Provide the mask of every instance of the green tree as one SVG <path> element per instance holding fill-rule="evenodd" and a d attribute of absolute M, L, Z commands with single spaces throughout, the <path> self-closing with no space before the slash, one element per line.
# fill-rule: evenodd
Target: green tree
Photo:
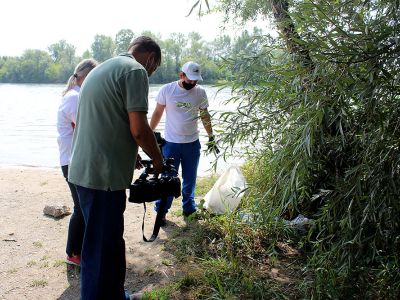
<path fill-rule="evenodd" d="M 177 74 L 179 73 L 181 65 L 182 55 L 184 50 L 187 45 L 187 39 L 184 34 L 180 33 L 172 33 L 169 38 L 165 41 L 164 45 L 166 50 L 166 55 L 172 59 L 174 65 L 173 67 L 173 71 Z"/>
<path fill-rule="evenodd" d="M 252 34 L 245 30 L 232 42 L 232 48 L 230 53 L 231 57 L 244 56 L 249 56 L 258 54 L 261 50 L 262 46 L 262 39 L 259 38 L 262 37 L 262 30 L 254 26 Z"/>
<path fill-rule="evenodd" d="M 140 35 L 147 36 L 153 39 L 158 43 L 159 43 L 160 46 L 162 46 L 162 36 L 158 33 L 154 33 L 150 31 L 146 30 L 144 31 L 142 31 Z"/>
<path fill-rule="evenodd" d="M 52 58 L 55 63 L 59 63 L 74 64 L 75 62 L 75 57 L 76 47 L 71 44 L 67 43 L 65 40 L 61 40 L 57 43 L 53 44 L 48 47 L 48 49 Z"/>
<path fill-rule="evenodd" d="M 153 33 L 149 31 L 145 31 L 140 34 L 149 36 L 156 40 L 160 45 L 162 53 L 162 60 L 161 65 L 150 79 L 150 83 L 166 83 L 177 79 L 181 66 L 186 62 L 193 59 L 202 65 L 205 83 L 212 83 L 219 79 L 226 79 L 228 76 L 222 72 L 218 63 L 221 62 L 222 55 L 226 55 L 232 51 L 233 42 L 226 35 L 216 39 L 211 43 L 204 40 L 198 33 L 194 32 L 187 35 L 180 33 L 173 33 L 167 39 L 162 39 L 161 35 Z M 125 52 L 131 39 L 135 34 L 128 29 L 122 29 L 116 34 L 115 42 L 109 37 L 102 35 L 96 35 L 94 41 L 91 46 L 91 50 L 86 50 L 81 57 L 76 56 L 76 47 L 62 40 L 47 47 L 51 60 L 46 70 L 46 76 L 41 78 L 47 82 L 51 82 L 64 83 L 72 73 L 76 65 L 80 60 L 92 57 L 101 62 L 111 57 L 119 52 Z M 0 58 L 0 82 L 18 82 L 27 76 L 21 73 L 21 67 L 24 63 L 26 57 Z M 248 52 L 255 47 L 248 47 L 246 51 Z M 254 37 L 250 34 L 246 35 L 250 37 Z"/>
<path fill-rule="evenodd" d="M 198 60 L 198 58 L 204 56 L 204 54 L 208 52 L 208 50 L 206 44 L 199 33 L 195 32 L 190 32 L 188 35 L 188 41 L 186 50 L 184 54 L 186 60 Z"/>
<path fill-rule="evenodd" d="M 293 219 L 300 213 L 314 220 L 316 226 L 310 228 L 304 250 L 309 250 L 304 287 L 305 295 L 312 298 L 396 298 L 400 293 L 400 223 L 398 219 L 400 209 L 398 185 L 400 187 L 399 116 L 400 109 L 399 60 L 400 49 L 398 39 L 400 29 L 398 1 L 288 1 L 218 0 L 220 10 L 245 22 L 261 16 L 272 20 L 281 35 L 275 39 L 266 35 L 258 38 L 262 45 L 250 50 L 251 56 L 241 53 L 241 47 L 232 51 L 238 55 L 233 56 L 225 66 L 234 77 L 230 84 L 234 91 L 237 109 L 222 116 L 226 131 L 221 135 L 228 146 L 240 142 L 248 145 L 245 149 L 250 158 L 257 162 L 254 166 L 251 197 L 254 205 L 248 205 L 259 228 L 266 230 L 265 224 L 273 224 L 282 217 Z"/>
<path fill-rule="evenodd" d="M 134 38 L 134 34 L 132 30 L 128 29 L 121 29 L 116 35 L 115 39 L 115 43 L 116 47 L 115 50 L 115 54 L 119 55 L 118 54 L 126 52 L 130 43 L 133 39 Z"/>
<path fill-rule="evenodd" d="M 102 62 L 114 56 L 115 45 L 114 42 L 112 38 L 108 36 L 102 35 L 96 34 L 98 35 L 95 35 L 94 41 L 91 46 L 91 51 L 93 55 L 93 58 L 99 62 Z"/>
<path fill-rule="evenodd" d="M 220 36 L 219 36 L 214 39 L 211 44 L 211 48 L 210 53 L 211 57 L 215 60 L 218 61 L 222 58 L 226 58 L 231 54 L 232 48 L 232 40 L 230 36 L 225 34 Z"/>
<path fill-rule="evenodd" d="M 92 57 L 92 55 L 90 51 L 91 50 L 85 50 L 82 55 L 82 59 L 87 59 Z"/>
<path fill-rule="evenodd" d="M 2 57 L 0 60 L 0 82 L 7 83 L 16 83 L 20 82 L 20 61 L 18 58 L 14 57 Z"/>
<path fill-rule="evenodd" d="M 54 82 L 65 82 L 73 73 L 75 66 L 77 63 L 77 59 L 75 55 L 76 48 L 72 44 L 68 44 L 65 40 L 61 40 L 57 43 L 53 44 L 48 47 L 53 63 L 49 68 L 47 72 L 49 77 Z"/>
<path fill-rule="evenodd" d="M 202 76 L 205 83 L 212 82 L 219 78 L 218 72 L 218 68 L 215 63 L 214 59 L 212 55 L 212 50 L 208 46 L 199 33 L 195 32 L 188 33 L 187 41 L 187 45 L 182 54 L 182 64 L 188 61 L 195 61 L 201 65 L 202 71 Z"/>
<path fill-rule="evenodd" d="M 25 50 L 19 62 L 19 75 L 18 82 L 23 83 L 39 83 L 49 81 L 47 71 L 52 62 L 50 55 L 46 51 L 31 49 L 27 49 L 29 50 Z"/>
<path fill-rule="evenodd" d="M 172 33 L 170 37 L 162 42 L 162 63 L 156 73 L 155 81 L 164 83 L 173 81 L 177 79 L 180 70 L 182 55 L 185 47 L 186 39 L 184 35 L 180 33 Z"/>

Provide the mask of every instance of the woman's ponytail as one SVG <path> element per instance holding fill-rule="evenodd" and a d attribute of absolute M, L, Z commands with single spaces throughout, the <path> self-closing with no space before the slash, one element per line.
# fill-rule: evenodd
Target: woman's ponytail
<path fill-rule="evenodd" d="M 98 63 L 96 60 L 92 59 L 86 59 L 82 61 L 75 67 L 74 74 L 70 76 L 67 82 L 65 90 L 62 93 L 63 96 L 76 85 L 78 79 L 87 76 L 87 75 L 92 69 L 96 67 Z"/>

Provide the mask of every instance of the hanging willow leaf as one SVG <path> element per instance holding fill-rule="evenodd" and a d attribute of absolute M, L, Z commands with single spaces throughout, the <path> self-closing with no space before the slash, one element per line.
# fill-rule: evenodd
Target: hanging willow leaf
<path fill-rule="evenodd" d="M 189 12 L 187 16 L 186 14 L 186 17 L 190 16 L 193 11 L 199 4 L 201 0 L 198 0 L 192 7 Z"/>
<path fill-rule="evenodd" d="M 208 0 L 205 0 L 205 1 L 208 11 L 210 11 L 210 8 Z"/>

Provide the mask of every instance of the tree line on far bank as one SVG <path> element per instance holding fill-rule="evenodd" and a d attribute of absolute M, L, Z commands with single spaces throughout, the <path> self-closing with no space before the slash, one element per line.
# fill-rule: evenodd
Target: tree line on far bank
<path fill-rule="evenodd" d="M 74 70 L 75 66 L 80 60 L 91 57 L 101 62 L 126 51 L 130 41 L 138 35 L 129 29 L 121 29 L 114 38 L 104 35 L 96 34 L 89 50 L 87 50 L 80 56 L 76 54 L 76 47 L 63 39 L 47 47 L 47 50 L 29 49 L 25 50 L 21 56 L 6 56 L 0 57 L 0 83 L 65 83 Z M 161 35 L 147 31 L 140 34 L 150 36 L 158 42 L 162 50 L 162 64 L 150 79 L 150 83 L 164 83 L 176 80 L 182 64 L 190 60 L 196 61 L 202 65 L 203 78 L 205 83 L 211 83 L 229 78 L 230 74 L 219 67 L 219 63 L 226 57 L 235 57 L 239 55 L 252 55 L 260 46 L 257 41 L 256 36 L 262 35 L 262 31 L 255 27 L 252 32 L 244 31 L 235 38 L 225 35 L 220 35 L 210 42 L 204 40 L 198 32 L 192 32 L 186 35 L 181 33 L 173 33 L 163 40 Z"/>

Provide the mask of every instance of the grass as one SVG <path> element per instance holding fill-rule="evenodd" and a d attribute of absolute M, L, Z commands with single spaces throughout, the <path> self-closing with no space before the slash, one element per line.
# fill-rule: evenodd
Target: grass
<path fill-rule="evenodd" d="M 39 241 L 34 241 L 36 242 L 33 242 L 34 247 L 38 248 L 42 248 L 43 247 L 43 243 Z"/>
<path fill-rule="evenodd" d="M 44 279 L 36 279 L 31 282 L 30 287 L 44 287 L 48 285 L 48 281 Z"/>
<path fill-rule="evenodd" d="M 45 255 L 39 260 L 44 261 L 45 261 L 49 259 L 51 257 L 49 255 Z"/>
<path fill-rule="evenodd" d="M 177 268 L 183 271 L 183 275 L 171 284 L 151 291 L 145 299 L 282 299 L 295 297 L 295 285 L 297 278 L 286 274 L 287 263 L 278 261 L 272 266 L 267 256 L 255 258 L 240 254 L 236 256 L 232 255 L 227 248 L 227 242 L 221 237 L 215 236 L 215 232 L 200 222 L 190 224 L 189 229 L 181 230 L 181 235 L 168 241 L 165 246 L 167 251 L 173 254 L 178 260 Z"/>
<path fill-rule="evenodd" d="M 199 215 L 201 219 L 188 222 L 184 226 L 176 228 L 170 236 L 169 240 L 164 244 L 163 251 L 167 251 L 175 256 L 177 262 L 174 266 L 184 273 L 168 285 L 146 292 L 143 299 L 287 299 L 296 298 L 301 269 L 295 265 L 302 264 L 297 256 L 290 256 L 288 251 L 279 250 L 277 246 L 273 246 L 277 241 L 275 237 L 269 239 L 258 231 L 251 228 L 249 224 L 243 224 L 235 214 L 217 216 L 213 216 L 206 211 L 200 211 Z M 196 197 L 201 199 L 210 190 L 217 179 L 216 176 L 198 178 L 196 190 Z M 177 216 L 181 215 L 182 210 L 178 209 L 173 213 Z M 162 263 L 168 266 L 170 262 L 165 260 Z M 180 202 L 174 200 L 176 206 L 180 206 Z M 266 251 L 277 248 L 276 252 Z M 286 270 L 290 267 L 291 273 Z"/>
<path fill-rule="evenodd" d="M 154 268 L 150 267 L 149 267 L 145 269 L 144 272 L 145 275 L 151 275 L 155 273 L 156 272 Z"/>
<path fill-rule="evenodd" d="M 161 263 L 166 266 L 173 266 L 173 262 L 171 260 L 167 259 L 163 259 Z"/>
<path fill-rule="evenodd" d="M 166 300 L 170 299 L 170 290 L 167 288 L 159 288 L 161 289 L 156 289 L 152 291 L 146 292 L 144 294 L 142 298 L 140 299 L 147 300 Z"/>
<path fill-rule="evenodd" d="M 212 187 L 218 178 L 216 175 L 212 175 L 214 176 L 204 177 L 198 177 L 196 183 L 196 198 L 197 198 L 196 202 L 200 202 L 200 208 L 201 208 L 203 204 L 201 200 L 202 200 L 205 195 Z M 182 217 L 182 210 L 180 209 L 182 205 L 182 199 L 180 196 L 178 199 L 174 199 L 171 206 L 179 209 L 172 211 L 171 212 L 172 215 L 178 217 Z"/>
<path fill-rule="evenodd" d="M 211 175 L 213 176 L 205 177 L 200 177 L 197 179 L 196 186 L 196 196 L 200 198 L 204 197 L 205 194 L 211 189 L 218 178 L 216 175 Z"/>
<path fill-rule="evenodd" d="M 65 265 L 66 263 L 65 261 L 60 259 L 60 260 L 55 261 L 53 265 L 53 267 L 59 267 Z"/>
<path fill-rule="evenodd" d="M 31 267 L 36 265 L 38 263 L 36 261 L 32 260 L 31 260 L 27 262 L 27 267 Z"/>
<path fill-rule="evenodd" d="M 146 293 L 144 299 L 281 299 L 296 298 L 297 288 L 301 269 L 293 266 L 299 262 L 298 256 L 292 257 L 285 255 L 290 252 L 280 251 L 271 258 L 266 250 L 269 246 L 263 244 L 269 241 L 262 235 L 248 226 L 250 224 L 241 224 L 240 219 L 234 215 L 226 216 L 213 216 L 203 210 L 199 216 L 203 219 L 190 221 L 185 226 L 175 229 L 169 240 L 164 245 L 163 250 L 173 254 L 177 261 L 176 268 L 183 271 L 182 275 L 169 285 L 158 288 Z M 213 177 L 198 178 L 196 190 L 197 198 L 200 198 L 211 189 L 217 178 Z M 290 275 L 286 270 L 288 265 L 292 264 Z M 271 243 L 277 242 L 272 238 Z"/>

